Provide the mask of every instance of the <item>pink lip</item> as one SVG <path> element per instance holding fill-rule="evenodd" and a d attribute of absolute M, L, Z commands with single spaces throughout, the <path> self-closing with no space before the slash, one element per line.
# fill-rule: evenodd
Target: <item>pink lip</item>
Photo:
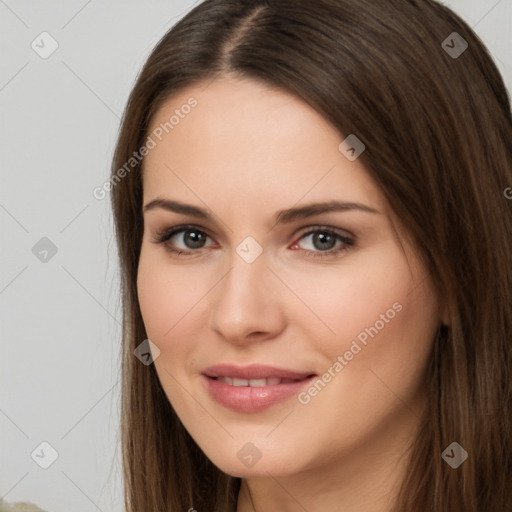
<path fill-rule="evenodd" d="M 239 367 L 225 364 L 213 366 L 205 369 L 202 376 L 207 390 L 212 398 L 222 405 L 233 410 L 241 412 L 258 412 L 296 395 L 316 377 L 312 372 L 301 372 L 261 365 L 252 365 L 244 367 Z M 284 379 L 293 379 L 297 382 L 290 382 L 269 386 L 256 387 L 246 386 L 232 386 L 215 379 L 215 377 L 231 377 L 245 379 L 256 379 L 276 377 Z"/>

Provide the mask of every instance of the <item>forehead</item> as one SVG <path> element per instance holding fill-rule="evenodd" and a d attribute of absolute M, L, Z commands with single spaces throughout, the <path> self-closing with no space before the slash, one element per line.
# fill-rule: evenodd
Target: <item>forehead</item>
<path fill-rule="evenodd" d="M 286 92 L 252 80 L 224 78 L 196 84 L 175 94 L 164 103 L 153 118 L 148 132 L 157 144 L 149 152 L 144 161 L 144 200 L 169 192 L 190 197 L 200 192 L 214 201 L 219 201 L 219 193 L 233 201 L 236 196 L 243 204 L 245 199 L 257 197 L 269 206 L 272 198 L 278 199 L 279 207 L 291 206 L 304 198 L 305 202 L 335 199 L 363 202 L 382 211 L 386 207 L 383 197 L 360 160 L 350 161 L 337 149 L 345 137 L 314 109 L 298 98 Z"/>

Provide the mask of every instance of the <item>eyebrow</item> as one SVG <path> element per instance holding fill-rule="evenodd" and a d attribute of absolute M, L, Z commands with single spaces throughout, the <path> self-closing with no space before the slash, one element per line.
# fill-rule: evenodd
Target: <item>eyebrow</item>
<path fill-rule="evenodd" d="M 335 200 L 313 203 L 298 207 L 278 211 L 275 216 L 275 224 L 283 224 L 290 223 L 294 221 L 329 212 L 361 211 L 366 213 L 379 214 L 379 211 L 366 205 L 353 202 L 346 202 Z M 144 213 L 151 210 L 159 208 L 177 213 L 189 215 L 202 219 L 213 221 L 213 217 L 205 210 L 196 206 L 172 200 L 160 198 L 156 198 L 145 205 L 143 209 Z"/>

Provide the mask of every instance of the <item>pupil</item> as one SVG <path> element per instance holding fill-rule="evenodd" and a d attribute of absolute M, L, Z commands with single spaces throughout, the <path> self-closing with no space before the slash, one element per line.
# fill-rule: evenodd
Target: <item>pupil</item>
<path fill-rule="evenodd" d="M 333 248 L 332 243 L 328 243 L 335 241 L 333 236 L 329 234 L 321 233 L 316 233 L 313 238 L 313 242 L 317 249 L 329 249 Z M 319 241 L 320 245 L 318 248 L 314 241 Z M 328 247 L 326 247 L 321 244 L 327 244 Z"/>
<path fill-rule="evenodd" d="M 203 235 L 204 234 L 190 230 L 186 232 L 185 237 L 185 243 L 191 248 L 197 248 L 201 247 L 201 245 L 205 241 L 200 239 L 203 238 Z"/>

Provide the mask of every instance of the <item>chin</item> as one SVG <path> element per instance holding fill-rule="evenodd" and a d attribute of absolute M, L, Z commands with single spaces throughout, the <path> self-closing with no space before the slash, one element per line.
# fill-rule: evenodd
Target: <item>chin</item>
<path fill-rule="evenodd" d="M 304 469 L 305 461 L 294 460 L 293 457 L 297 455 L 297 450 L 292 453 L 285 453 L 277 448 L 263 448 L 260 450 L 256 448 L 257 440 L 253 443 L 249 442 L 244 443 L 236 442 L 233 448 L 223 448 L 221 453 L 217 452 L 213 453 L 209 450 L 204 452 L 211 462 L 223 472 L 234 477 L 243 478 L 268 478 L 270 475 L 276 477 L 282 477 L 299 472 Z M 233 456 L 228 455 L 232 450 Z M 260 446 L 264 444 L 262 439 Z"/>

